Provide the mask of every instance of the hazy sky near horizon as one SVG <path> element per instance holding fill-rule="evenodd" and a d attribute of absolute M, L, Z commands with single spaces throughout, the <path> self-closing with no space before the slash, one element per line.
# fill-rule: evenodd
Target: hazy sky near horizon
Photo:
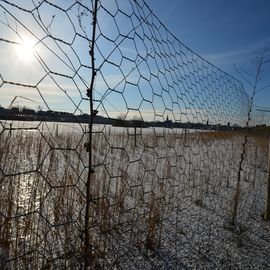
<path fill-rule="evenodd" d="M 261 49 L 266 46 L 270 48 L 270 0 L 205 0 L 201 1 L 195 0 L 149 0 L 147 2 L 153 11 L 172 33 L 182 42 L 194 51 L 217 66 L 221 69 L 241 80 L 244 84 L 246 90 L 250 95 L 251 91 L 250 86 L 246 84 L 236 71 L 234 65 L 252 70 L 251 60 L 257 55 L 254 52 Z M 257 105 L 270 107 L 270 88 L 260 92 L 255 99 Z M 264 67 L 264 75 L 259 86 L 270 84 L 270 63 Z"/>

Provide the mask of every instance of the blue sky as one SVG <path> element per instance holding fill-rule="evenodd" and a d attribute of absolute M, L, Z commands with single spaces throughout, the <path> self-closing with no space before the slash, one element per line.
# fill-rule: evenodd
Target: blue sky
<path fill-rule="evenodd" d="M 154 0 L 148 2 L 154 12 L 168 28 L 175 35 L 185 44 L 193 50 L 223 70 L 242 80 L 237 73 L 234 67 L 234 64 L 244 67 L 250 70 L 250 61 L 255 56 L 253 52 L 266 46 L 270 47 L 270 0 L 205 0 L 201 1 L 195 0 Z M 255 100 L 258 105 L 270 107 L 270 88 L 259 93 Z M 260 85 L 263 86 L 270 83 L 270 63 L 265 68 L 264 76 Z M 248 85 L 244 84 L 247 92 L 250 94 L 251 90 Z"/>
<path fill-rule="evenodd" d="M 175 121 L 211 122 L 209 123 L 245 122 L 244 116 L 248 101 L 240 84 L 210 65 L 187 48 L 189 48 L 221 69 L 243 81 L 235 71 L 234 66 L 250 68 L 249 62 L 254 56 L 253 52 L 270 43 L 269 1 L 261 1 L 173 0 L 150 0 L 146 2 L 166 28 L 162 27 L 141 0 L 102 0 L 98 13 L 98 23 L 95 58 L 97 73 L 94 87 L 95 105 L 102 115 L 115 118 L 121 115 L 128 119 L 139 117 L 149 120 L 166 120 L 167 116 Z M 0 104 L 8 107 L 15 97 L 19 96 L 13 104 L 35 108 L 40 106 L 44 109 L 63 110 L 75 113 L 89 113 L 89 103 L 86 99 L 86 91 L 90 83 L 91 71 L 91 63 L 89 53 L 89 41 L 92 35 L 91 0 L 51 0 L 52 5 L 40 0 L 17 0 L 12 2 L 22 9 L 0 1 L 0 59 Z M 270 106 L 270 89 L 266 89 L 256 96 L 256 104 L 263 106 Z M 270 83 L 269 74 L 270 67 L 266 67 L 264 75 L 261 86 Z M 34 48 L 33 55 L 25 47 L 28 42 Z M 250 87 L 244 83 L 245 91 L 250 94 Z M 167 28 L 174 36 L 169 34 Z M 83 14 L 79 19 L 78 14 Z M 187 46 L 183 46 L 178 40 Z"/>

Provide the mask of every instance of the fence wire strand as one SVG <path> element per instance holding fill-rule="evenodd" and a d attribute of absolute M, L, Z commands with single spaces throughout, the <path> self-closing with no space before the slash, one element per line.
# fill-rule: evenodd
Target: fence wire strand
<path fill-rule="evenodd" d="M 179 41 L 155 15 L 144 0 L 75 0 L 63 1 L 35 0 L 13 1 L 0 0 L 0 241 L 0 269 L 242 269 L 267 269 L 270 265 L 268 253 L 270 246 L 269 224 L 262 220 L 266 184 L 269 129 L 263 126 L 270 118 L 255 105 L 248 120 L 251 100 L 240 81 L 213 65 Z M 247 141 L 244 147 L 247 121 L 249 125 Z"/>

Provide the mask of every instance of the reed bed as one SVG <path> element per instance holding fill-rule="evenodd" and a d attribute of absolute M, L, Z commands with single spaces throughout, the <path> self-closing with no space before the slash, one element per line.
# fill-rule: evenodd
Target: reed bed
<path fill-rule="evenodd" d="M 97 132 L 93 134 L 93 149 L 94 173 L 91 180 L 90 234 L 91 244 L 89 259 L 89 269 L 110 269 L 114 268 L 149 269 L 156 266 L 166 270 L 175 265 L 189 268 L 218 267 L 222 265 L 237 267 L 248 259 L 250 265 L 263 265 L 262 261 L 270 266 L 269 258 L 266 262 L 262 251 L 259 255 L 249 245 L 251 240 L 264 251 L 270 246 L 258 239 L 263 234 L 270 236 L 260 218 L 263 210 L 263 195 L 266 176 L 267 156 L 265 137 L 250 136 L 242 173 L 241 194 L 237 214 L 237 224 L 234 228 L 230 227 L 233 198 L 235 194 L 237 171 L 243 139 L 242 133 L 233 131 L 201 132 L 177 131 L 165 129 L 161 132 L 157 133 L 142 129 L 137 135 L 136 142 L 133 134 L 125 129 L 121 131 Z M 0 152 L 0 268 L 15 269 L 79 269 L 83 266 L 84 256 L 84 227 L 86 196 L 85 186 L 88 168 L 88 157 L 84 144 L 87 139 L 87 133 L 47 132 L 40 128 L 33 130 L 6 130 L 1 133 Z M 240 246 L 246 246 L 246 255 L 234 247 L 236 242 Z"/>

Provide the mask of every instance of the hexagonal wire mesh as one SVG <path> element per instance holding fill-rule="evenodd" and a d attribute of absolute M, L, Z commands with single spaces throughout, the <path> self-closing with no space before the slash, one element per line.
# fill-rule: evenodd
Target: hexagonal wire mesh
<path fill-rule="evenodd" d="M 259 231 L 253 228 L 261 224 L 255 217 L 262 209 L 266 161 L 265 140 L 252 136 L 247 142 L 244 162 L 238 178 L 240 157 L 242 152 L 250 100 L 240 82 L 211 64 L 189 49 L 167 30 L 143 0 L 79 0 L 57 1 L 36 0 L 10 1 L 0 0 L 1 35 L 0 39 L 1 53 L 0 98 L 1 102 L 0 145 L 0 267 L 15 269 L 79 269 L 83 268 L 146 269 L 175 269 L 236 267 L 270 265 L 269 258 L 263 253 L 270 245 L 266 243 L 258 243 L 260 237 L 270 237 L 262 226 Z M 260 251 L 248 249 L 242 254 L 237 245 L 243 245 L 248 230 L 253 246 L 261 247 Z M 260 123 L 261 115 L 255 113 L 252 124 Z M 234 214 L 238 225 L 233 228 L 229 226 Z M 232 212 L 238 195 L 236 213 Z"/>

